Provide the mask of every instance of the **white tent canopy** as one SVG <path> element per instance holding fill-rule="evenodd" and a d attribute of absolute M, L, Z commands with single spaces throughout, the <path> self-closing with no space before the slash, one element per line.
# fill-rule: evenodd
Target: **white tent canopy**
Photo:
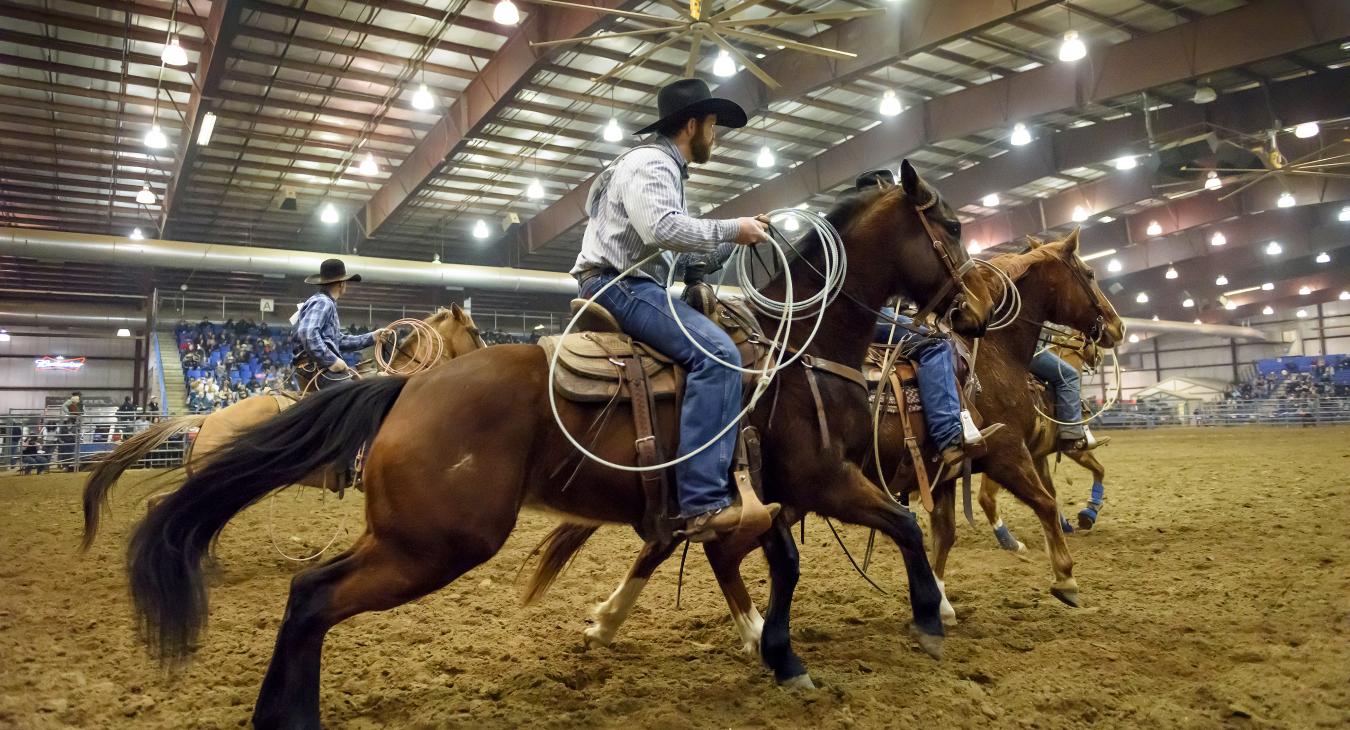
<path fill-rule="evenodd" d="M 1138 400 L 1156 400 L 1191 402 L 1208 402 L 1222 399 L 1228 384 L 1221 380 L 1209 378 L 1177 376 L 1165 379 L 1136 393 L 1134 397 Z"/>

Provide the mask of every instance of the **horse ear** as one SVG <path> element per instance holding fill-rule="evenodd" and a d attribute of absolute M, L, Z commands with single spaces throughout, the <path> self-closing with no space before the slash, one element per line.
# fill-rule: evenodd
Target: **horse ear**
<path fill-rule="evenodd" d="M 463 322 L 465 318 L 464 316 L 464 312 L 458 303 L 452 303 L 451 312 L 454 317 L 457 321 Z"/>
<path fill-rule="evenodd" d="M 908 160 L 902 160 L 900 168 L 902 186 L 906 195 L 915 200 L 920 199 L 920 191 L 923 184 L 917 172 Z"/>
<path fill-rule="evenodd" d="M 1029 246 L 1029 250 L 1036 250 L 1044 245 L 1044 241 L 1034 236 L 1029 235 L 1026 237 Z"/>
<path fill-rule="evenodd" d="M 1063 241 L 1063 247 L 1065 252 L 1069 254 L 1076 254 L 1079 248 L 1079 239 L 1081 227 L 1075 227 Z"/>

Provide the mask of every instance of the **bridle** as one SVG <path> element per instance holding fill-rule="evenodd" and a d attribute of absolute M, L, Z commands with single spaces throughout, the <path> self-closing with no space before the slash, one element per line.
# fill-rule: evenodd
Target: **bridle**
<path fill-rule="evenodd" d="M 1096 318 L 1092 326 L 1084 332 L 1085 339 L 1092 344 L 1098 346 L 1105 333 L 1105 325 L 1108 311 L 1102 302 L 1096 291 L 1087 278 L 1086 274 L 1076 265 L 1077 257 L 1075 254 L 1074 261 L 1060 259 L 1065 265 L 1088 298 L 1097 314 Z"/>
<path fill-rule="evenodd" d="M 948 273 L 948 279 L 928 300 L 914 317 L 914 321 L 922 321 L 939 306 L 948 293 L 959 288 L 942 320 L 949 321 L 956 310 L 964 308 L 973 297 L 964 280 L 964 275 L 974 268 L 975 262 L 966 255 L 957 255 L 965 260 L 958 266 L 954 261 L 948 246 L 938 234 L 925 212 L 935 206 L 939 197 L 929 189 L 929 199 L 922 203 L 915 203 L 914 208 L 930 240 L 937 257 Z"/>

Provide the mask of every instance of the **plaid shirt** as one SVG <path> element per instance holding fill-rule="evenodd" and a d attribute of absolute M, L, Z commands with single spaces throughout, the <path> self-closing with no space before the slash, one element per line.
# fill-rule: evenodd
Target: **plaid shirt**
<path fill-rule="evenodd" d="M 621 155 L 602 172 L 590 191 L 587 202 L 588 221 L 580 253 L 571 272 L 575 276 L 591 269 L 608 268 L 622 271 L 659 249 L 683 254 L 679 256 L 668 253 L 633 273 L 665 283 L 671 265 L 678 270 L 698 265 L 709 273 L 716 270 L 734 251 L 734 240 L 740 230 L 738 220 L 696 219 L 686 211 L 684 182 L 688 177 L 688 166 L 678 148 L 666 138 L 658 135 L 652 143 L 633 148 Z"/>
<path fill-rule="evenodd" d="M 294 340 L 299 349 L 309 355 L 316 363 L 325 368 L 331 366 L 338 358 L 340 353 L 364 349 L 374 344 L 374 333 L 353 336 L 341 334 L 336 302 L 325 292 L 320 291 L 309 298 L 302 307 L 294 331 Z"/>

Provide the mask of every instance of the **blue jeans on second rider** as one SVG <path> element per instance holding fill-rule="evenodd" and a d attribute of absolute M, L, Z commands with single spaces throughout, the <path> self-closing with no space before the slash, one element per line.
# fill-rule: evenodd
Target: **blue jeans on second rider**
<path fill-rule="evenodd" d="M 1080 376 L 1077 369 L 1049 350 L 1043 350 L 1034 356 L 1030 366 L 1031 373 L 1049 384 L 1055 395 L 1055 419 L 1069 424 L 1081 420 Z M 1061 439 L 1079 439 L 1085 436 L 1083 424 L 1069 426 L 1059 425 L 1059 435 Z"/>
<path fill-rule="evenodd" d="M 901 354 L 917 362 L 916 377 L 921 403 L 924 409 L 927 428 L 930 436 L 939 450 L 961 443 L 960 404 L 956 380 L 954 347 L 949 340 L 926 337 L 881 321 L 876 325 L 874 341 L 881 344 L 901 343 Z M 892 315 L 898 320 L 912 324 L 911 319 L 902 315 Z"/>
<path fill-rule="evenodd" d="M 618 282 L 595 300 L 615 317 L 624 333 L 652 347 L 673 360 L 688 372 L 680 419 L 678 457 L 709 442 L 729 421 L 735 420 L 741 410 L 742 390 L 740 373 L 717 363 L 692 344 L 671 315 L 665 288 L 649 278 L 629 278 Z M 682 518 L 689 518 L 729 506 L 733 501 L 728 482 L 738 429 L 733 427 L 720 437 L 715 444 L 675 467 Z M 741 365 L 739 352 L 727 334 L 707 317 L 675 297 L 674 308 L 684 326 L 704 349 L 726 362 Z M 587 300 L 615 277 L 607 273 L 585 280 L 579 295 Z"/>

